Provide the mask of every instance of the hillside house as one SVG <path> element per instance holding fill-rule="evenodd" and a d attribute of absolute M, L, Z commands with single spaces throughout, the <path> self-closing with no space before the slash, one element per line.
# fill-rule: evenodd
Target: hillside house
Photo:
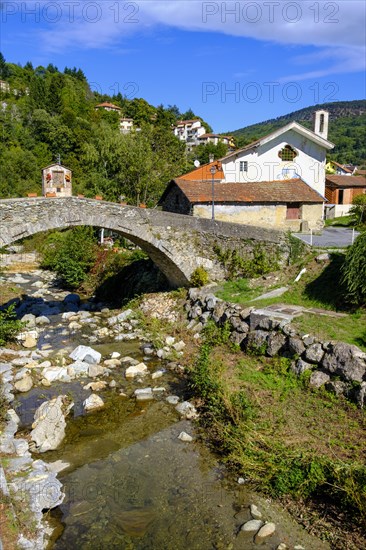
<path fill-rule="evenodd" d="M 354 175 L 358 167 L 343 165 L 335 161 L 329 161 L 326 166 L 326 170 L 327 174 L 333 174 L 345 176 L 349 176 Z"/>
<path fill-rule="evenodd" d="M 326 175 L 325 196 L 328 201 L 326 208 L 326 219 L 342 216 L 348 214 L 354 198 L 359 195 L 366 194 L 366 180 L 363 176 L 343 175 Z"/>
<path fill-rule="evenodd" d="M 235 149 L 235 145 L 234 138 L 231 136 L 222 136 L 217 134 L 213 134 L 205 133 L 198 138 L 198 142 L 199 146 L 201 144 L 206 145 L 210 143 L 216 145 L 221 142 L 222 143 L 226 145 L 230 150 L 234 150 Z"/>
<path fill-rule="evenodd" d="M 113 104 L 108 102 L 103 102 L 103 103 L 96 105 L 95 108 L 96 110 L 101 109 L 103 109 L 107 111 L 120 113 L 122 110 L 121 108 L 116 105 Z"/>
<path fill-rule="evenodd" d="M 312 131 L 294 121 L 266 136 L 234 152 L 230 153 L 221 159 L 184 175 L 170 183 L 159 202 L 164 210 L 204 217 L 212 217 L 212 202 L 214 202 L 214 215 L 217 220 L 295 230 L 320 229 L 323 225 L 323 207 L 325 200 L 325 176 L 326 152 L 335 146 L 327 140 L 329 114 L 325 111 L 317 111 L 314 115 L 314 126 Z"/>
<path fill-rule="evenodd" d="M 72 197 L 72 171 L 58 163 L 57 164 L 53 164 L 46 167 L 42 170 L 42 194 L 46 197 Z"/>
<path fill-rule="evenodd" d="M 121 118 L 120 121 L 120 132 L 123 134 L 129 134 L 132 130 L 134 126 L 134 122 L 132 118 Z"/>
<path fill-rule="evenodd" d="M 194 119 L 192 120 L 184 120 L 178 121 L 176 125 L 173 129 L 174 135 L 181 141 L 186 142 L 188 151 L 191 151 L 193 147 L 197 146 L 199 143 L 198 138 L 206 133 L 206 131 L 199 119 Z"/>

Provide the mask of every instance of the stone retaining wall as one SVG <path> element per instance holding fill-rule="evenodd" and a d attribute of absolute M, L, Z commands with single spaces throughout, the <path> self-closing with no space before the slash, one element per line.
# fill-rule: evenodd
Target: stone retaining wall
<path fill-rule="evenodd" d="M 218 325 L 223 325 L 227 322 L 231 330 L 230 340 L 239 346 L 243 351 L 259 353 L 271 357 L 278 355 L 292 359 L 291 368 L 299 377 L 305 371 L 311 371 L 309 382 L 310 386 L 316 388 L 324 386 L 325 389 L 338 395 L 342 395 L 355 402 L 362 408 L 366 405 L 366 353 L 354 345 L 334 341 L 328 342 L 321 341 L 314 336 L 301 334 L 290 324 L 289 320 L 280 314 L 255 310 L 241 305 L 223 301 L 216 297 L 210 288 L 189 289 L 186 305 L 186 309 L 190 322 L 188 327 L 198 333 L 210 318 Z"/>

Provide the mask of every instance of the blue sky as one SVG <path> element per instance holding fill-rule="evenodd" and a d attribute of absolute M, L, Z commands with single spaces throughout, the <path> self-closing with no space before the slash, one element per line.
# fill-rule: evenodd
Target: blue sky
<path fill-rule="evenodd" d="M 107 93 L 120 92 L 131 98 L 142 97 L 153 104 L 176 104 L 183 111 L 189 108 L 208 121 L 216 132 L 226 132 L 318 103 L 365 98 L 365 78 L 365 18 L 366 4 L 365 0 L 315 1 L 258 0 L 254 1 L 138 0 L 134 1 L 106 0 L 101 1 L 69 0 L 1 1 L 1 49 L 7 61 L 23 64 L 30 60 L 36 66 L 52 63 L 62 70 L 66 66 L 83 68 L 92 88 Z"/>

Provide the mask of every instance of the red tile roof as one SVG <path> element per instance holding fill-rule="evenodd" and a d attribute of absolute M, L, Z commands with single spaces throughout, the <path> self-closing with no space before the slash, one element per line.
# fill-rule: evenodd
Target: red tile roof
<path fill-rule="evenodd" d="M 330 161 L 331 163 L 332 164 L 342 169 L 344 172 L 352 174 L 352 170 L 351 170 L 343 165 L 335 161 Z"/>
<path fill-rule="evenodd" d="M 326 175 L 326 186 L 331 187 L 343 187 L 347 188 L 364 187 L 366 188 L 366 182 L 364 177 L 360 176 L 336 175 Z"/>
<path fill-rule="evenodd" d="M 265 181 L 252 183 L 215 183 L 214 196 L 216 203 L 304 203 L 323 203 L 325 199 L 299 178 L 288 180 L 280 180 L 269 182 Z M 177 185 L 191 203 L 210 203 L 212 200 L 212 184 L 208 181 L 204 182 L 198 181 L 187 181 L 179 178 L 172 181 L 170 185 Z M 169 186 L 161 199 L 169 192 Z"/>
<path fill-rule="evenodd" d="M 122 110 L 121 107 L 118 106 L 108 102 L 103 102 L 103 103 L 96 105 L 96 108 L 102 107 L 103 108 L 108 108 L 113 109 Z"/>
<path fill-rule="evenodd" d="M 216 170 L 214 177 L 215 180 L 220 180 L 226 179 L 222 167 L 221 162 L 215 161 L 214 162 L 203 165 L 196 169 L 184 175 L 179 178 L 180 180 L 195 181 L 203 181 L 212 180 L 212 175 L 210 169 L 214 166 Z"/>

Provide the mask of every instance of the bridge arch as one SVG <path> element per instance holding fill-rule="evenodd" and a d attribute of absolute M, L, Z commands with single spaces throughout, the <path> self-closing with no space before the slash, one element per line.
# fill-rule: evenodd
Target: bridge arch
<path fill-rule="evenodd" d="M 4 246 L 37 233 L 53 229 L 61 229 L 79 226 L 91 226 L 109 229 L 128 239 L 146 252 L 151 259 L 164 274 L 173 287 L 187 286 L 191 273 L 190 266 L 187 266 L 173 243 L 162 239 L 158 228 L 151 224 L 145 210 L 139 208 L 131 207 L 89 199 L 65 198 L 35 198 L 33 199 L 13 199 L 0 201 L 0 245 Z"/>
<path fill-rule="evenodd" d="M 74 197 L 66 198 L 37 198 L 0 200 L 0 246 L 5 246 L 36 233 L 52 229 L 59 229 L 83 225 L 110 229 L 131 241 L 142 248 L 165 275 L 172 287 L 188 286 L 193 271 L 201 265 L 207 270 L 212 280 L 222 280 L 225 276 L 225 267 L 219 259 L 217 249 L 222 251 L 233 250 L 243 257 L 250 258 L 259 243 L 268 255 L 275 255 L 280 264 L 288 260 L 290 249 L 287 235 L 282 231 L 255 226 L 221 222 L 151 209 L 144 209 L 91 199 L 81 199 Z"/>

